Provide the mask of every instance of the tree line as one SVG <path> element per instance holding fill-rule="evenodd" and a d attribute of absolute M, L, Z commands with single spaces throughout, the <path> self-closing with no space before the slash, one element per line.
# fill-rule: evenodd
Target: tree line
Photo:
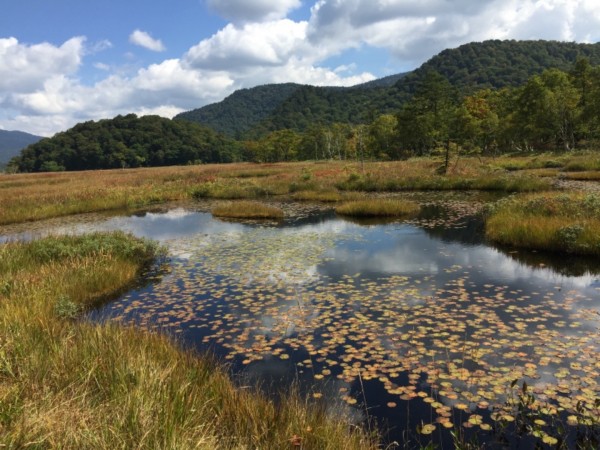
<path fill-rule="evenodd" d="M 482 89 L 468 95 L 462 95 L 445 77 L 431 70 L 415 88 L 415 94 L 394 114 L 375 115 L 363 124 L 335 123 L 329 126 L 311 125 L 303 133 L 288 129 L 272 131 L 261 138 L 243 143 L 244 159 L 265 162 L 317 159 L 398 159 L 414 156 L 424 156 L 440 151 L 448 155 L 451 148 L 467 153 L 499 154 L 507 152 L 526 151 L 572 150 L 576 148 L 597 145 L 600 141 L 600 67 L 591 65 L 587 59 L 579 59 L 568 73 L 557 69 L 549 69 L 538 75 L 531 76 L 524 85 L 516 88 Z"/>
<path fill-rule="evenodd" d="M 83 122 L 64 132 L 58 133 L 51 138 L 46 138 L 24 149 L 21 154 L 9 161 L 9 171 L 27 172 L 102 169 L 194 164 L 203 163 L 224 163 L 238 160 L 240 152 L 238 143 L 217 133 L 208 127 L 186 121 L 174 121 L 156 116 L 148 116 L 138 117 L 134 114 L 123 115 L 111 119 Z"/>
<path fill-rule="evenodd" d="M 441 74 L 431 69 L 414 88 L 414 94 L 394 113 L 378 114 L 372 111 L 363 123 L 335 122 L 329 125 L 307 124 L 303 131 L 289 128 L 274 130 L 254 139 L 234 140 L 196 123 L 153 116 L 138 117 L 132 114 L 108 120 L 84 122 L 67 131 L 28 147 L 9 163 L 9 170 L 22 172 L 99 169 L 245 161 L 264 162 L 335 159 L 340 160 L 389 160 L 440 153 L 446 156 L 446 168 L 451 152 L 495 155 L 506 152 L 525 151 L 569 150 L 600 145 L 600 66 L 592 66 L 586 58 L 580 58 L 569 71 L 550 69 L 531 77 L 520 87 L 489 88 L 466 94 L 455 87 Z"/>

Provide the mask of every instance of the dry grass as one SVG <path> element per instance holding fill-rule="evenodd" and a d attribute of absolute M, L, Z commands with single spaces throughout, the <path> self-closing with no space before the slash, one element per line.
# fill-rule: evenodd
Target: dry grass
<path fill-rule="evenodd" d="M 532 249 L 600 256 L 600 195 L 591 193 L 562 194 L 525 195 L 501 201 L 491 208 L 486 219 L 486 235 L 492 240 L 501 244 Z"/>
<path fill-rule="evenodd" d="M 180 449 L 293 448 L 292 438 L 306 449 L 376 449 L 376 438 L 357 427 L 350 427 L 345 418 L 328 416 L 323 404 L 307 404 L 297 393 L 288 393 L 278 405 L 253 391 L 237 389 L 224 371 L 211 361 L 180 350 L 166 337 L 116 325 L 93 324 L 73 319 L 83 307 L 108 296 L 137 277 L 141 262 L 151 254 L 152 247 L 121 234 L 111 234 L 80 238 L 52 238 L 30 244 L 6 244 L 0 247 L 0 442 L 6 448 L 67 448 L 90 449 L 141 448 Z"/>
<path fill-rule="evenodd" d="M 341 161 L 315 163 L 237 164 L 169 167 L 60 173 L 0 175 L 0 225 L 96 211 L 136 208 L 158 203 L 199 198 L 234 199 L 249 199 L 277 197 L 292 197 L 309 199 L 312 194 L 316 201 L 337 201 L 340 191 L 357 191 L 361 192 L 384 191 L 450 189 L 470 189 L 516 191 L 531 191 L 550 188 L 550 180 L 536 176 L 515 176 L 501 169 L 491 167 L 491 159 L 463 158 L 452 164 L 447 176 L 435 175 L 442 161 L 431 158 L 416 158 L 406 161 L 358 163 Z M 501 160 L 497 158 L 493 161 L 497 165 Z"/>
<path fill-rule="evenodd" d="M 274 219 L 278 220 L 283 219 L 284 215 L 283 211 L 279 208 L 261 203 L 249 201 L 239 201 L 237 202 L 231 202 L 218 205 L 211 211 L 214 217 L 238 218 L 257 219 Z"/>
<path fill-rule="evenodd" d="M 344 197 L 343 197 L 341 193 L 334 190 L 320 191 L 302 190 L 291 195 L 294 200 L 301 201 L 319 202 L 332 203 L 342 201 Z"/>
<path fill-rule="evenodd" d="M 562 175 L 566 179 L 572 180 L 591 181 L 600 181 L 600 171 L 584 171 L 580 172 L 569 172 Z"/>
<path fill-rule="evenodd" d="M 355 201 L 346 203 L 336 208 L 336 213 L 356 217 L 398 217 L 411 215 L 419 212 L 420 206 L 416 203 L 411 201 L 394 199 L 368 199 L 370 200 Z"/>

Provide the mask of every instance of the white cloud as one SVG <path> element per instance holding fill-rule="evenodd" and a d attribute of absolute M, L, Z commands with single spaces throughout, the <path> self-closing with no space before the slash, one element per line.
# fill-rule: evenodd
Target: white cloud
<path fill-rule="evenodd" d="M 97 62 L 92 65 L 99 70 L 108 71 L 110 70 L 110 66 L 104 63 L 98 62 Z"/>
<path fill-rule="evenodd" d="M 152 38 L 147 32 L 136 29 L 131 34 L 129 37 L 129 42 L 135 45 L 140 46 L 152 51 L 158 52 L 162 52 L 166 50 L 166 49 L 161 40 Z"/>
<path fill-rule="evenodd" d="M 189 50 L 185 57 L 186 62 L 193 67 L 211 70 L 231 70 L 238 71 L 247 67 L 256 66 L 276 66 L 282 64 L 291 57 L 301 51 L 306 33 L 307 22 L 295 22 L 288 19 L 259 24 L 248 24 L 239 28 L 230 24 L 208 39 L 204 40 Z"/>
<path fill-rule="evenodd" d="M 46 43 L 27 45 L 19 43 L 17 39 L 12 38 L 0 39 L 0 98 L 8 93 L 33 91 L 47 80 L 57 75 L 70 75 L 76 73 L 80 66 L 84 52 L 84 37 L 75 37 L 67 41 L 59 47 Z"/>
<path fill-rule="evenodd" d="M 590 42 L 600 40 L 600 3 L 594 0 L 484 0 L 480 1 L 460 0 L 450 2 L 442 0 L 423 0 L 419 2 L 407 2 L 399 0 L 319 0 L 313 7 L 307 33 L 308 38 L 314 46 L 325 47 L 338 52 L 365 44 L 389 50 L 409 68 L 416 66 L 445 48 L 451 48 L 469 42 L 490 39 L 547 39 Z"/>
<path fill-rule="evenodd" d="M 87 51 L 89 54 L 93 54 L 98 53 L 104 51 L 113 47 L 113 46 L 112 42 L 106 39 L 105 39 L 93 43 L 87 46 Z"/>
<path fill-rule="evenodd" d="M 256 22 L 280 19 L 286 17 L 288 12 L 300 6 L 301 4 L 300 0 L 255 0 L 251 1 L 245 0 L 207 0 L 207 5 L 213 10 L 223 17 L 234 22 Z"/>
<path fill-rule="evenodd" d="M 94 84 L 83 80 L 82 62 L 85 57 L 108 48 L 112 45 L 108 40 L 85 45 L 85 37 L 75 37 L 60 45 L 45 43 L 26 45 L 13 38 L 0 39 L 0 127 L 48 135 L 71 126 L 79 121 L 109 117 L 130 112 L 159 114 L 167 116 L 220 100 L 237 89 L 268 83 L 293 82 L 317 85 L 351 85 L 374 79 L 373 75 L 343 57 L 348 49 L 360 49 L 364 56 L 371 48 L 383 49 L 396 57 L 397 66 L 410 70 L 445 48 L 487 39 L 548 39 L 595 42 L 600 39 L 600 3 L 596 0 L 422 0 L 418 3 L 399 0 L 320 0 L 313 4 L 309 21 L 295 21 L 285 18 L 289 11 L 299 6 L 300 0 L 267 1 L 207 0 L 210 7 L 233 22 L 194 45 L 183 56 L 175 55 L 159 63 L 139 68 L 137 56 L 132 55 L 126 66 L 119 67 L 98 62 L 90 62 L 95 68 L 106 72 L 104 78 Z M 143 31 L 135 30 L 130 37 L 131 42 L 156 51 L 164 50 L 164 45 Z M 333 68 L 323 62 L 336 56 Z M 381 61 L 382 70 L 390 61 Z"/>

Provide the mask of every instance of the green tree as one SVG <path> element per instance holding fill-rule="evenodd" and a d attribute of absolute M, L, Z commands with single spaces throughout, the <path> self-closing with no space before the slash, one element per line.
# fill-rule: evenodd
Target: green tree
<path fill-rule="evenodd" d="M 448 167 L 450 146 L 453 135 L 452 127 L 457 107 L 456 93 L 446 78 L 435 72 L 429 72 L 423 81 L 418 87 L 412 99 L 408 101 L 398 115 L 398 141 L 401 147 L 413 154 L 421 155 L 430 153 L 435 148 L 444 148 L 445 158 L 445 171 Z"/>
<path fill-rule="evenodd" d="M 399 155 L 396 148 L 395 143 L 396 128 L 399 120 L 394 115 L 388 114 L 383 114 L 374 119 L 369 126 L 369 137 L 368 141 L 369 153 L 379 159 L 397 159 Z"/>

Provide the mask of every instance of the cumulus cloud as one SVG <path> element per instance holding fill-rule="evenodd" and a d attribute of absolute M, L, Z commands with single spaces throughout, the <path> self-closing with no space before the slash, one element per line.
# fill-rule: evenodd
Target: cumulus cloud
<path fill-rule="evenodd" d="M 185 57 L 186 62 L 193 67 L 212 70 L 237 70 L 253 66 L 274 66 L 281 65 L 294 54 L 302 53 L 303 42 L 306 35 L 307 22 L 295 22 L 286 19 L 259 24 L 249 24 L 239 27 L 229 24 L 210 38 L 204 40 L 189 50 Z"/>
<path fill-rule="evenodd" d="M 66 75 L 73 74 L 79 69 L 84 52 L 84 37 L 74 37 L 58 47 L 48 43 L 32 45 L 21 44 L 16 38 L 12 38 L 0 39 L 0 96 L 4 93 L 30 91 L 36 89 L 47 80 L 57 75 Z"/>
<path fill-rule="evenodd" d="M 129 42 L 135 45 L 140 46 L 152 51 L 158 52 L 162 52 L 166 50 L 166 49 L 161 40 L 152 38 L 150 34 L 144 31 L 137 29 L 130 34 L 129 38 Z"/>
<path fill-rule="evenodd" d="M 218 14 L 225 18 L 234 22 L 258 22 L 279 19 L 286 17 L 288 12 L 300 6 L 301 0 L 279 0 L 275 1 L 269 0 L 254 0 L 250 2 L 246 0 L 207 0 L 207 5 Z"/>
<path fill-rule="evenodd" d="M 600 39 L 600 3 L 594 0 L 459 0 L 451 2 L 444 0 L 423 0 L 419 2 L 407 2 L 400 0 L 320 0 L 313 6 L 306 36 L 313 45 L 328 48 L 333 52 L 340 52 L 347 48 L 365 45 L 387 49 L 411 68 L 442 50 L 470 42 L 491 39 L 547 39 L 588 42 Z"/>
<path fill-rule="evenodd" d="M 172 56 L 159 63 L 133 69 L 138 60 L 132 57 L 126 68 L 95 62 L 89 64 L 104 72 L 104 78 L 94 84 L 81 81 L 83 58 L 111 47 L 110 41 L 100 41 L 86 45 L 85 37 L 75 37 L 58 46 L 48 43 L 24 44 L 12 37 L 0 39 L 0 127 L 48 135 L 67 128 L 79 121 L 109 117 L 130 112 L 141 114 L 153 113 L 168 116 L 220 100 L 237 89 L 268 83 L 293 82 L 317 85 L 353 85 L 376 78 L 370 73 L 362 70 L 343 58 L 346 50 L 378 48 L 390 53 L 403 70 L 413 69 L 443 49 L 486 39 L 552 39 L 596 43 L 600 38 L 600 2 L 595 0 L 425 0 L 410 2 L 400 0 L 315 0 L 307 21 L 295 21 L 286 17 L 289 12 L 300 5 L 301 0 L 283 0 L 279 1 L 207 0 L 208 7 L 232 21 L 212 35 L 191 46 L 185 54 Z M 140 30 L 135 30 L 130 37 L 130 42 L 155 51 L 166 50 L 161 41 Z M 338 55 L 332 68 L 326 62 Z M 382 68 L 389 61 L 381 61 Z"/>

